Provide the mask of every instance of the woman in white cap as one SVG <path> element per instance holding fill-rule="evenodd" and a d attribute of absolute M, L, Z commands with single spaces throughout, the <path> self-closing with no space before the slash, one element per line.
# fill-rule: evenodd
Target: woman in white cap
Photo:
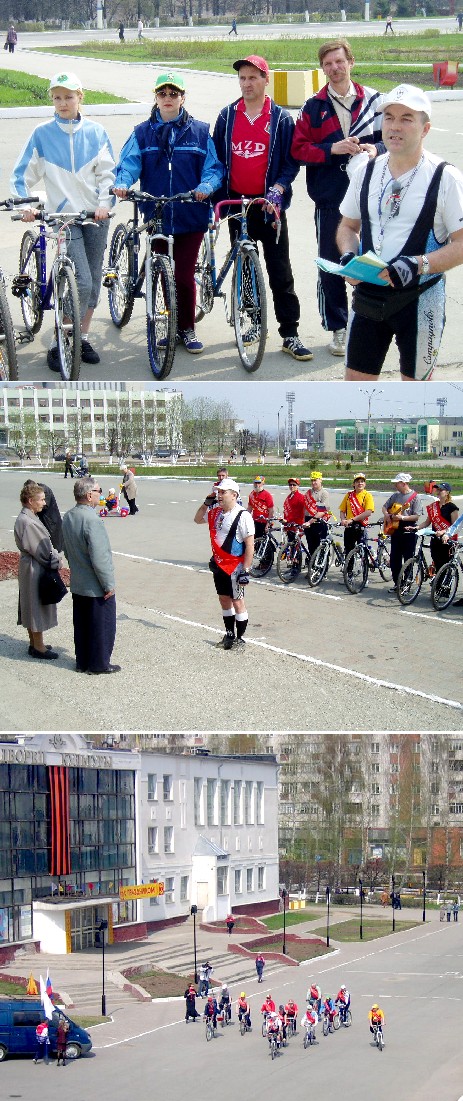
<path fill-rule="evenodd" d="M 34 130 L 15 165 L 11 181 L 11 192 L 16 197 L 25 197 L 33 193 L 39 181 L 44 180 L 46 195 L 46 209 L 50 212 L 77 212 L 85 210 L 93 214 L 96 224 L 70 227 L 68 253 L 74 264 L 80 299 L 83 363 L 98 364 L 100 357 L 90 343 L 90 325 L 100 292 L 103 260 L 107 239 L 109 212 L 115 201 L 110 193 L 114 178 L 115 163 L 109 137 L 101 125 L 83 117 L 81 110 L 83 91 L 80 79 L 73 72 L 59 72 L 51 79 L 49 90 L 55 113 L 52 120 L 42 124 Z M 59 359 L 55 338 L 46 356 L 50 370 L 59 372 Z M 24 209 L 23 221 L 34 221 L 35 211 Z"/>
<path fill-rule="evenodd" d="M 417 523 L 422 519 L 423 509 L 416 492 L 409 487 L 413 477 L 409 474 L 401 472 L 392 480 L 395 490 L 386 501 L 382 509 L 384 517 L 384 529 L 391 537 L 390 563 L 393 581 L 393 587 L 388 591 L 394 594 L 397 590 L 397 583 L 402 564 L 413 556 L 415 550 Z"/>

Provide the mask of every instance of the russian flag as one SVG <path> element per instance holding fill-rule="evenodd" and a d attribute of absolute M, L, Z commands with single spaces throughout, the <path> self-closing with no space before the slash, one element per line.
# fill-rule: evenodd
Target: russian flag
<path fill-rule="evenodd" d="M 52 983 L 49 975 L 49 971 L 47 967 L 46 989 L 47 994 L 51 999 L 53 992 Z"/>

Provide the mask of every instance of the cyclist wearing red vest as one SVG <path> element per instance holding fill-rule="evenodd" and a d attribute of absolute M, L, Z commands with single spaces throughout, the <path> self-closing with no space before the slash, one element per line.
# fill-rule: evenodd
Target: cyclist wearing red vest
<path fill-rule="evenodd" d="M 261 1007 L 261 1013 L 268 1015 L 276 1010 L 276 1006 L 274 1001 L 272 998 L 270 992 L 266 996 L 265 1000 Z"/>
<path fill-rule="evenodd" d="M 264 488 L 265 478 L 261 476 L 254 477 L 253 489 L 249 495 L 248 504 L 248 510 L 251 514 L 254 521 L 256 538 L 263 536 L 266 530 L 268 521 L 273 518 L 274 512 L 274 501 L 272 495 Z"/>
<path fill-rule="evenodd" d="M 284 502 L 283 507 L 283 514 L 285 523 L 293 525 L 287 531 L 289 541 L 294 540 L 294 534 L 297 526 L 303 526 L 305 512 L 304 497 L 300 490 L 300 479 L 291 476 L 288 480 L 289 493 Z"/>
<path fill-rule="evenodd" d="M 244 1016 L 248 1028 L 251 1028 L 251 1019 L 249 1006 L 246 997 L 245 992 L 241 992 L 240 996 L 237 1001 L 237 1012 L 239 1023 Z"/>
<path fill-rule="evenodd" d="M 451 485 L 447 482 L 442 482 L 434 486 L 433 492 L 437 492 L 437 499 L 431 504 L 426 506 L 427 517 L 418 525 L 418 529 L 432 525 L 433 533 L 430 543 L 431 553 L 436 572 L 449 560 L 450 550 L 447 539 L 442 538 L 457 518 L 459 510 L 455 503 L 451 500 Z M 456 541 L 459 536 L 455 532 L 450 538 Z"/>
<path fill-rule="evenodd" d="M 208 522 L 213 554 L 209 564 L 222 611 L 226 633 L 218 645 L 225 650 L 245 648 L 244 635 L 248 622 L 248 615 L 244 600 L 243 587 L 249 583 L 249 570 L 254 556 L 254 523 L 249 513 L 238 506 L 239 486 L 234 480 L 226 478 L 217 487 L 218 505 L 215 499 L 215 491 L 211 492 L 196 512 L 194 522 L 200 525 Z"/>
<path fill-rule="evenodd" d="M 327 535 L 328 529 L 327 523 L 331 515 L 329 507 L 329 493 L 322 485 L 323 474 L 319 471 L 313 470 L 310 476 L 312 485 L 305 495 L 304 499 L 305 505 L 306 520 L 304 524 L 308 549 L 310 556 L 314 553 L 323 538 Z"/>

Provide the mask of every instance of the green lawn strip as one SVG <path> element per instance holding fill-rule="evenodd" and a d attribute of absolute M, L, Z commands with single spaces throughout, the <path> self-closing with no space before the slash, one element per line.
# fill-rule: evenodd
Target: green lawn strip
<path fill-rule="evenodd" d="M 84 1029 L 88 1029 L 94 1026 L 104 1023 L 110 1023 L 111 1017 L 105 1016 L 75 1015 L 71 1013 L 71 1015 L 66 1009 L 66 1015 L 70 1017 L 75 1024 Z"/>
<path fill-rule="evenodd" d="M 22 985 L 18 983 L 10 982 L 0 979 L 0 994 L 5 995 L 26 995 L 26 984 Z"/>
<path fill-rule="evenodd" d="M 356 942 L 360 940 L 360 924 L 358 918 L 337 923 L 330 926 L 332 938 L 337 941 L 344 942 Z M 386 921 L 364 918 L 362 924 L 363 940 L 372 940 L 390 935 L 392 931 L 392 920 Z M 395 932 L 403 932 L 422 924 L 416 921 L 395 921 Z M 326 924 L 311 931 L 313 935 L 326 937 Z"/>
<path fill-rule="evenodd" d="M 153 998 L 183 997 L 187 987 L 194 982 L 194 971 L 187 975 L 181 975 L 177 973 L 153 969 L 133 969 L 123 972 L 125 978 L 130 982 L 140 986 Z M 219 985 L 213 980 L 212 985 Z"/>
<path fill-rule="evenodd" d="M 0 70 L 0 107 L 41 106 L 52 106 L 48 91 L 49 85 L 49 80 L 12 70 Z M 108 93 L 89 90 L 86 90 L 86 98 L 88 103 L 124 103 L 129 101 L 122 98 Z"/>
<path fill-rule="evenodd" d="M 325 943 L 315 943 L 309 939 L 302 939 L 298 940 L 286 940 L 286 955 L 299 962 L 312 959 L 325 954 L 327 950 Z M 268 941 L 263 940 L 259 942 L 259 951 L 268 956 L 274 953 L 282 953 L 282 942 Z M 311 936 L 320 936 L 325 937 L 325 931 L 320 934 L 311 932 Z"/>
<path fill-rule="evenodd" d="M 292 926 L 316 920 L 319 916 L 320 910 L 306 910 L 292 911 L 287 912 L 285 921 L 286 927 Z M 262 919 L 263 924 L 270 930 L 276 930 L 283 927 L 283 914 L 277 913 L 268 918 Z"/>

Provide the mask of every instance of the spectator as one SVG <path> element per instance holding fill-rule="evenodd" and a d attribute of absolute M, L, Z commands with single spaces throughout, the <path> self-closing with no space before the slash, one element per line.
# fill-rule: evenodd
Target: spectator
<path fill-rule="evenodd" d="M 184 996 L 186 1004 L 185 1019 L 187 1024 L 190 1017 L 195 1021 L 199 1014 L 196 1008 L 196 991 L 192 983 L 186 990 Z"/>
<path fill-rule="evenodd" d="M 8 46 L 8 52 L 12 54 L 14 53 L 15 46 L 17 45 L 17 33 L 15 29 L 13 24 L 11 24 L 8 30 L 6 38 L 6 42 Z"/>
<path fill-rule="evenodd" d="M 20 554 L 18 577 L 19 589 L 18 624 L 26 628 L 29 638 L 28 655 L 35 658 L 51 660 L 58 658 L 58 653 L 44 643 L 43 634 L 57 625 L 57 607 L 55 603 L 45 605 L 40 602 L 39 581 L 45 566 L 57 570 L 60 565 L 60 555 L 52 543 L 47 529 L 37 515 L 47 506 L 44 489 L 38 484 L 29 480 L 23 487 L 20 494 L 21 509 L 14 526 L 14 538 Z"/>
<path fill-rule="evenodd" d="M 229 936 L 230 936 L 233 930 L 235 922 L 234 919 L 233 915 L 231 913 L 227 916 L 226 920 L 226 924 Z"/>

